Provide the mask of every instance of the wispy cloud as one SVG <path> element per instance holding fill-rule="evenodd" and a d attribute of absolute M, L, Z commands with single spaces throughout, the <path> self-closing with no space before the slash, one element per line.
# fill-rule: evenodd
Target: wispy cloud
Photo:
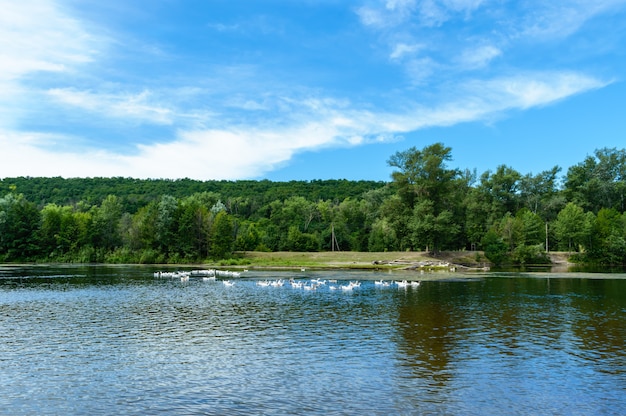
<path fill-rule="evenodd" d="M 585 23 L 601 14 L 624 8 L 626 1 L 622 0 L 599 0 L 591 2 L 583 0 L 562 0 L 553 2 L 533 2 L 523 9 L 521 18 L 512 27 L 516 32 L 512 35 L 524 38 L 546 39 L 561 38 L 569 36 L 579 30 Z"/>
<path fill-rule="evenodd" d="M 5 0 L 0 2 L 0 53 L 3 68 L 0 72 L 0 78 L 5 80 L 18 78 L 28 73 L 38 71 L 52 71 L 56 72 L 68 70 L 71 65 L 85 63 L 93 60 L 96 53 L 91 46 L 95 39 L 82 28 L 80 22 L 59 12 L 51 2 L 42 0 L 29 0 L 15 1 Z"/>
<path fill-rule="evenodd" d="M 477 0 L 402 0 L 368 1 L 366 6 L 355 9 L 363 28 L 382 48 L 380 67 L 389 67 L 395 77 L 401 67 L 406 77 L 389 79 L 384 90 L 368 84 L 374 95 L 388 94 L 396 99 L 382 105 L 362 95 L 349 96 L 330 88 L 300 84 L 298 74 L 291 77 L 271 76 L 252 63 L 239 61 L 210 63 L 179 72 L 174 82 L 160 84 L 169 77 L 145 81 L 143 73 L 135 73 L 126 81 L 122 70 L 103 56 L 102 39 L 87 30 L 88 25 L 64 13 L 55 3 L 41 0 L 0 1 L 0 62 L 0 113 L 18 121 L 33 109 L 13 105 L 16 97 L 28 97 L 42 108 L 42 114 L 75 112 L 85 126 L 95 118 L 100 136 L 76 144 L 82 133 L 54 124 L 54 134 L 16 122 L 0 124 L 0 177 L 22 175 L 25 162 L 31 176 L 120 176 L 161 178 L 237 179 L 259 177 L 289 162 L 298 153 L 334 147 L 362 146 L 373 142 L 392 141 L 409 132 L 436 126 L 448 126 L 464 122 L 487 121 L 511 111 L 543 106 L 608 85 L 611 81 L 576 70 L 556 70 L 546 63 L 544 67 L 521 68 L 519 61 L 506 60 L 518 47 L 570 35 L 592 17 L 623 6 L 626 0 L 605 0 L 593 5 L 575 0 L 546 4 L 536 1 L 519 5 L 519 16 L 504 11 L 499 1 Z M 119 150 L 92 145 L 108 139 L 107 123 L 132 123 L 138 137 Z M 245 30 L 243 23 L 217 23 L 208 26 L 214 32 L 236 32 Z M 250 19 L 257 33 L 264 33 L 266 18 Z M 150 134 L 162 127 L 158 143 L 150 141 Z M 562 11 L 567 25 L 555 18 Z M 71 80 L 80 70 L 80 82 Z"/>
<path fill-rule="evenodd" d="M 39 77 L 43 74 L 60 78 L 75 75 L 76 69 L 94 61 L 99 55 L 97 47 L 106 44 L 104 39 L 91 34 L 84 29 L 81 22 L 62 13 L 53 2 L 42 0 L 26 0 L 20 1 L 0 0 L 0 129 L 16 128 L 27 109 L 32 107 L 29 100 L 39 101 L 33 97 L 37 95 Z"/>
<path fill-rule="evenodd" d="M 502 52 L 499 48 L 492 45 L 482 45 L 484 46 L 471 47 L 464 50 L 461 54 L 459 61 L 461 68 L 468 69 L 479 69 L 489 65 L 490 62 L 502 54 Z"/>
<path fill-rule="evenodd" d="M 464 122 L 487 121 L 501 116 L 506 112 L 550 105 L 572 96 L 608 86 L 611 82 L 573 72 L 563 72 L 549 71 L 547 72 L 532 72 L 500 77 L 488 80 L 474 80 L 456 85 L 454 91 L 442 92 L 439 101 L 427 105 L 416 103 L 415 107 L 403 113 L 391 114 L 380 114 L 376 117 L 372 128 L 376 125 L 382 130 L 399 134 L 437 126 L 449 126 Z"/>
<path fill-rule="evenodd" d="M 122 176 L 160 178 L 240 179 L 260 176 L 286 163 L 297 153 L 328 147 L 361 145 L 382 140 L 393 140 L 404 133 L 434 126 L 446 126 L 469 121 L 486 120 L 503 112 L 547 105 L 576 94 L 605 86 L 605 82 L 579 74 L 549 72 L 524 74 L 484 81 L 468 82 L 437 104 L 426 106 L 418 104 L 413 108 L 402 113 L 375 113 L 351 109 L 332 101 L 314 101 L 299 106 L 308 108 L 309 112 L 293 119 L 289 124 L 276 128 L 261 128 L 255 125 L 239 125 L 224 129 L 206 129 L 180 130 L 172 141 L 165 143 L 137 145 L 134 154 L 117 154 L 110 151 L 82 149 L 80 153 L 68 151 L 51 151 L 44 143 L 64 138 L 29 134 L 1 135 L 0 147 L 10 150 L 3 153 L 3 174 L 10 176 L 19 173 L 26 154 L 33 167 L 33 175 L 50 176 Z"/>
<path fill-rule="evenodd" d="M 486 81 L 479 81 L 468 83 L 467 90 L 481 96 L 485 101 L 492 102 L 502 110 L 513 109 L 525 110 L 533 107 L 544 106 L 577 94 L 604 87 L 612 82 L 606 81 L 574 72 L 565 72 L 547 71 L 549 72 L 521 73 L 513 76 L 498 78 Z"/>
<path fill-rule="evenodd" d="M 381 0 L 370 2 L 356 11 L 363 26 L 378 34 L 381 44 L 387 46 L 389 58 L 397 64 L 402 57 L 409 57 L 419 50 L 421 67 L 426 62 L 436 63 L 439 68 L 445 68 L 448 73 L 486 68 L 498 57 L 533 44 L 539 45 L 564 39 L 579 31 L 587 22 L 599 16 L 626 8 L 626 0 L 600 0 L 592 3 L 582 0 L 558 0 L 547 2 L 536 0 L 516 4 L 511 8 L 511 4 L 488 0 L 433 0 L 397 2 Z M 414 79 L 416 63 L 406 59 L 407 73 Z"/>
<path fill-rule="evenodd" d="M 409 55 L 409 56 L 420 50 L 423 46 L 417 43 L 408 44 L 401 42 L 395 45 L 394 44 L 390 57 L 393 60 L 397 60 Z"/>
<path fill-rule="evenodd" d="M 48 91 L 48 95 L 61 103 L 79 108 L 102 116 L 116 118 L 132 119 L 150 123 L 163 124 L 172 124 L 174 120 L 174 115 L 172 109 L 166 107 L 159 103 L 153 102 L 153 94 L 149 91 L 145 90 L 139 93 L 133 94 L 99 94 L 89 91 L 79 91 L 72 88 L 66 88 L 64 89 L 56 88 Z"/>

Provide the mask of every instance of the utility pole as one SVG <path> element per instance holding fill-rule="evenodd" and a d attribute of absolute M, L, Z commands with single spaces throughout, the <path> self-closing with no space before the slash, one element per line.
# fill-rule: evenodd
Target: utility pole
<path fill-rule="evenodd" d="M 339 248 L 339 246 L 335 236 L 334 227 L 334 223 L 331 223 L 331 249 L 334 253 L 335 249 L 335 245 L 337 247 L 337 251 L 341 251 Z"/>

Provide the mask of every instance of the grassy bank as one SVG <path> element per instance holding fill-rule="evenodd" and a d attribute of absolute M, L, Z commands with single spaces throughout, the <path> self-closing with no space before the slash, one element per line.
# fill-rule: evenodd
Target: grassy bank
<path fill-rule="evenodd" d="M 440 263 L 461 264 L 470 267 L 484 267 L 487 261 L 481 252 L 469 252 L 465 251 L 453 252 L 441 252 L 436 257 L 424 252 L 336 252 L 238 252 L 232 261 L 221 265 L 246 267 L 251 269 L 258 268 L 306 268 L 323 269 L 334 268 L 357 269 L 404 268 L 409 268 L 421 263 L 428 262 L 435 264 Z"/>

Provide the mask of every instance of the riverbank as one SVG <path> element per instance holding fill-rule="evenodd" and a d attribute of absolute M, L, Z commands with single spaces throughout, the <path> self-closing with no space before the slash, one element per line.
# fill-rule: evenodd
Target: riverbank
<path fill-rule="evenodd" d="M 470 252 L 466 251 L 444 252 L 439 253 L 435 256 L 426 252 L 336 252 L 239 252 L 235 254 L 236 264 L 229 264 L 229 266 L 239 265 L 249 269 L 277 268 L 342 269 L 382 269 L 447 268 L 489 268 L 490 264 L 482 252 Z"/>
<path fill-rule="evenodd" d="M 490 270 L 493 266 L 481 251 L 445 251 L 435 254 L 427 252 L 352 252 L 346 251 L 324 252 L 262 252 L 249 251 L 245 252 L 235 252 L 231 258 L 214 262 L 198 263 L 174 263 L 178 265 L 230 269 L 285 270 L 316 269 L 320 270 L 343 269 L 366 270 L 438 270 L 461 271 L 481 271 Z M 550 252 L 549 256 L 551 264 L 537 266 L 557 268 L 561 271 L 566 271 L 574 264 L 569 261 L 569 253 L 563 252 Z M 73 262 L 53 262 L 41 263 L 37 262 L 34 264 L 78 264 Z M 136 264 L 131 262 L 97 263 L 110 265 L 121 264 Z M 27 263 L 6 263 L 16 265 Z"/>
<path fill-rule="evenodd" d="M 234 260 L 227 262 L 223 262 L 215 266 L 239 267 L 249 269 L 299 269 L 303 268 L 314 269 L 406 269 L 448 269 L 454 271 L 488 270 L 493 266 L 484 255 L 483 251 L 445 251 L 435 254 L 427 252 L 350 252 L 337 251 L 333 252 L 236 252 Z M 568 253 L 556 252 L 549 254 L 553 266 L 570 266 Z"/>

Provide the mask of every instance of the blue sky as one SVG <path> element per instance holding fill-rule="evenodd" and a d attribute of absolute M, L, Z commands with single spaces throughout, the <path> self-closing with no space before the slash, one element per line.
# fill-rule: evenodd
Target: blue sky
<path fill-rule="evenodd" d="M 386 162 L 394 152 L 441 142 L 453 149 L 451 167 L 476 169 L 479 174 L 505 164 L 526 175 L 559 166 L 565 171 L 601 147 L 626 147 L 626 0 L 358 0 L 350 1 L 328 0 L 97 0 L 0 0 L 0 178 L 18 176 L 111 177 L 155 178 L 309 180 L 317 179 L 390 180 L 391 169 Z"/>

